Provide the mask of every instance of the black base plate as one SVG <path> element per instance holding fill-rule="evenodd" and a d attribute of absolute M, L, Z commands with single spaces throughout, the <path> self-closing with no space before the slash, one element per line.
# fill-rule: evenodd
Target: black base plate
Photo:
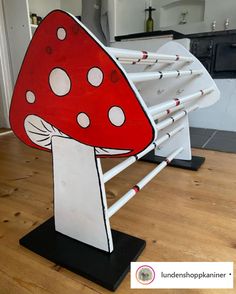
<path fill-rule="evenodd" d="M 171 166 L 186 169 L 196 171 L 200 168 L 203 163 L 204 163 L 205 159 L 204 157 L 192 156 L 192 160 L 184 160 L 176 159 L 172 160 L 170 164 L 168 165 Z M 165 157 L 157 156 L 154 153 L 154 151 L 150 151 L 150 152 L 140 159 L 140 160 L 153 163 L 161 163 L 164 159 L 165 161 Z"/>
<path fill-rule="evenodd" d="M 136 260 L 145 247 L 146 243 L 144 240 L 113 230 L 112 231 L 114 250 L 111 254 L 85 244 L 55 231 L 54 217 L 50 219 L 25 236 L 20 240 L 20 244 L 34 252 L 65 268 L 66 268 L 75 273 L 85 277 L 94 282 L 110 290 L 115 291 L 126 275 L 130 268 L 130 262 Z"/>

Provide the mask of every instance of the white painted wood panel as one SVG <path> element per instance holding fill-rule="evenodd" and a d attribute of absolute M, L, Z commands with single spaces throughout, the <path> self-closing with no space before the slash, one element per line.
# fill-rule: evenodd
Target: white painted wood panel
<path fill-rule="evenodd" d="M 54 136 L 52 140 L 53 166 L 54 176 L 54 209 L 56 230 L 68 236 L 105 251 L 111 252 L 113 248 L 110 226 L 107 211 L 106 197 L 104 185 L 101 178 L 102 174 L 100 160 L 96 158 L 94 148 L 80 143 L 70 138 L 65 138 Z"/>

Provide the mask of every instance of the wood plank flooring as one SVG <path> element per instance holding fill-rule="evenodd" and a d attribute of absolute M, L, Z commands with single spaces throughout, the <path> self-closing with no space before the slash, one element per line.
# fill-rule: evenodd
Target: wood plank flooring
<path fill-rule="evenodd" d="M 236 261 L 236 154 L 231 154 L 202 150 L 193 150 L 194 155 L 206 156 L 206 162 L 198 172 L 184 170 L 168 167 L 162 172 L 110 220 L 113 228 L 147 240 L 147 246 L 139 260 L 144 261 Z M 54 264 L 20 246 L 17 240 L 50 217 L 53 213 L 52 172 L 51 154 L 27 147 L 12 134 L 0 137 L 0 294 L 48 293 L 65 294 L 81 293 L 86 294 L 111 293 L 101 287 Z M 108 202 L 109 206 L 153 168 L 153 164 L 137 162 L 106 184 Z M 141 293 L 182 294 L 233 294 L 236 290 L 203 290 L 130 290 L 129 274 L 120 286 L 117 290 L 117 294 Z M 106 159 L 102 162 L 104 172 L 121 160 Z"/>

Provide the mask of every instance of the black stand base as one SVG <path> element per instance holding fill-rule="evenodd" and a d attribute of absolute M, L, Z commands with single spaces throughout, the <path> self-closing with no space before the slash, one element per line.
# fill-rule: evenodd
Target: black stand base
<path fill-rule="evenodd" d="M 201 166 L 204 163 L 205 159 L 204 157 L 192 156 L 192 160 L 182 160 L 176 159 L 172 160 L 169 166 L 181 168 L 190 170 L 197 171 Z M 140 159 L 140 160 L 153 163 L 161 163 L 161 162 L 166 159 L 164 157 L 156 156 L 154 153 L 154 151 L 150 151 L 150 152 Z"/>
<path fill-rule="evenodd" d="M 85 277 L 94 282 L 110 290 L 114 291 L 122 281 L 129 270 L 131 261 L 135 261 L 141 253 L 145 247 L 146 243 L 144 240 L 117 231 L 112 230 L 114 249 L 113 253 L 108 253 L 85 244 L 55 231 L 54 218 L 50 218 L 50 219 L 25 236 L 20 240 L 20 244 L 55 263 L 64 267 L 75 273 Z"/>

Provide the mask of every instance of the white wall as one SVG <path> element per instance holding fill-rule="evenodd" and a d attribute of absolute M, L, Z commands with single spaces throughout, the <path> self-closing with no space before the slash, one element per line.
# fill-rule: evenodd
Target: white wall
<path fill-rule="evenodd" d="M 76 16 L 81 16 L 82 12 L 82 0 L 60 0 L 60 7 L 61 9 L 71 13 Z"/>
<path fill-rule="evenodd" d="M 18 74 L 20 68 L 27 48 L 30 41 L 31 35 L 30 27 L 29 25 L 29 21 L 28 4 L 26 0 L 3 0 L 4 13 L 5 19 L 8 42 L 10 53 L 11 64 L 13 76 L 13 84 L 16 81 Z"/>
<path fill-rule="evenodd" d="M 211 26 L 213 21 L 216 20 L 216 30 L 219 31 L 224 30 L 224 24 L 226 19 L 229 18 L 229 29 L 236 29 L 236 0 L 225 0 L 227 1 L 219 0 L 205 0 L 205 4 L 204 21 L 202 22 L 190 23 L 183 25 L 176 25 L 168 28 L 170 28 L 186 34 L 194 33 L 211 31 Z M 161 3 L 169 0 L 162 0 Z M 164 27 L 160 28 L 163 29 Z M 187 18 L 188 20 L 188 15 Z"/>
<path fill-rule="evenodd" d="M 52 10 L 56 9 L 60 9 L 60 0 L 28 0 L 29 4 L 29 12 L 31 13 L 35 13 L 39 16 L 44 17 Z"/>
<path fill-rule="evenodd" d="M 4 16 L 3 2 L 4 1 L 0 0 L 0 117 L 1 115 L 0 123 L 0 127 L 9 127 L 9 110 L 13 87 L 12 82 L 12 77 L 10 65 L 10 56 L 7 44 L 6 29 L 5 27 Z"/>
<path fill-rule="evenodd" d="M 4 85 L 4 76 L 3 69 L 0 65 L 0 123 L 0 128 L 4 128 L 2 127 L 8 128 L 9 126 L 9 122 L 8 118 L 9 108 L 10 101 L 7 99 L 11 98 L 7 95 L 5 86 Z M 0 64 L 1 66 L 2 65 L 1 62 L 0 60 Z M 10 91 L 11 93 L 12 89 L 9 89 Z M 1 56 L 0 58 L 1 60 Z"/>
<path fill-rule="evenodd" d="M 110 38 L 112 42 L 114 40 L 114 36 L 123 35 L 142 32 L 145 30 L 145 24 L 146 14 L 145 10 L 146 6 L 146 0 L 109 0 L 108 3 L 108 12 L 110 32 Z M 153 0 L 153 6 L 156 7 L 156 3 L 160 0 Z M 155 11 L 152 18 L 157 19 L 157 15 Z M 156 25 L 156 21 L 154 24 Z"/>
<path fill-rule="evenodd" d="M 4 113 L 3 108 L 2 99 L 0 96 L 0 127 L 1 129 L 4 125 Z"/>
<path fill-rule="evenodd" d="M 216 129 L 221 130 L 232 131 L 236 131 L 236 79 L 219 79 L 215 81 L 221 93 L 221 97 L 219 101 L 211 107 L 197 110 L 197 111 L 190 114 L 190 126 L 195 127 Z"/>
<path fill-rule="evenodd" d="M 152 0 L 152 6 L 157 9 L 153 14 L 154 24 L 154 30 L 166 30 L 172 29 L 186 34 L 211 31 L 211 25 L 214 20 L 216 21 L 216 30 L 224 30 L 224 25 L 226 18 L 229 18 L 230 24 L 229 29 L 236 29 L 236 0 L 225 0 L 227 1 L 219 0 Z M 109 20 L 111 27 L 111 40 L 113 40 L 113 36 L 130 34 L 144 31 L 144 27 L 146 15 L 144 10 L 150 0 L 109 0 Z M 180 14 L 183 9 L 189 10 L 189 14 L 187 16 L 188 23 L 184 25 L 178 25 L 180 18 Z M 170 22 L 170 26 L 167 25 L 168 19 L 166 19 L 167 9 L 164 9 L 166 5 L 170 5 L 169 7 L 172 11 L 171 17 L 169 17 Z M 197 3 L 203 4 L 203 12 Z M 201 18 L 201 12 L 202 14 L 203 21 L 196 21 L 197 19 Z M 188 21 L 191 19 L 195 20 L 192 24 Z"/>
<path fill-rule="evenodd" d="M 105 35 L 103 31 L 102 32 L 101 16 L 104 12 L 103 11 L 103 7 L 105 3 L 105 8 L 107 7 L 107 3 L 104 2 L 108 0 L 83 0 L 82 3 L 82 8 L 83 6 L 82 13 L 82 21 L 83 23 L 103 44 L 107 43 Z M 107 22 L 105 20 L 105 23 L 103 22 L 104 31 L 107 32 L 108 30 L 107 26 Z M 109 35 L 107 39 L 109 40 Z M 106 13 L 106 8 L 105 11 Z"/>
<path fill-rule="evenodd" d="M 76 16 L 81 15 L 82 11 L 82 0 L 28 0 L 29 2 L 29 9 L 30 13 L 35 13 L 40 16 L 44 17 L 51 11 L 57 9 L 61 9 L 69 12 L 75 15 Z"/>

